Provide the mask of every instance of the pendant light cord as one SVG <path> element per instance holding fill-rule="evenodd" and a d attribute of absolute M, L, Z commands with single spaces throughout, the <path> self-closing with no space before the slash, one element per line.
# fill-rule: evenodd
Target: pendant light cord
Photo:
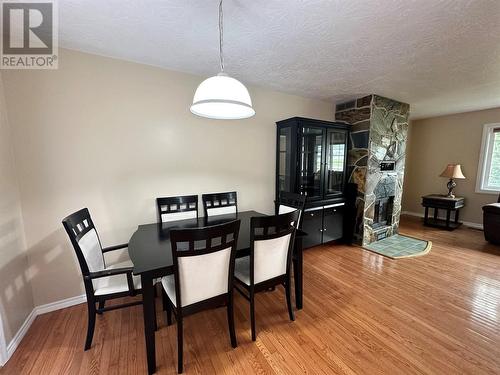
<path fill-rule="evenodd" d="M 223 9 L 222 4 L 223 6 L 223 0 L 220 0 L 219 7 L 219 44 L 220 64 L 221 72 L 224 72 L 224 66 L 223 47 Z"/>

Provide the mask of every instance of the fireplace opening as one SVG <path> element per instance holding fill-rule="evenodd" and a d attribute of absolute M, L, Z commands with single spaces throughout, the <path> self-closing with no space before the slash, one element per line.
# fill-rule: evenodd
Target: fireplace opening
<path fill-rule="evenodd" d="M 375 201 L 374 209 L 373 228 L 379 228 L 377 227 L 387 226 L 392 224 L 392 220 L 393 206 L 394 196 L 389 196 L 391 197 L 380 198 Z"/>

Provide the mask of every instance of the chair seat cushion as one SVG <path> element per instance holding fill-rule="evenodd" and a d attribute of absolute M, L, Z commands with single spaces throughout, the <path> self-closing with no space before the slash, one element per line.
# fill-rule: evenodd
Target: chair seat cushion
<path fill-rule="evenodd" d="M 164 289 L 168 297 L 172 302 L 175 307 L 176 307 L 176 299 L 175 284 L 175 280 L 174 275 L 167 275 L 169 276 L 162 277 L 161 282 Z"/>
<path fill-rule="evenodd" d="M 103 295 L 117 293 L 121 292 L 125 292 L 129 290 L 126 274 L 121 274 L 112 276 L 99 278 L 93 280 L 94 290 L 94 295 Z M 124 261 L 110 265 L 104 269 L 106 270 L 113 269 L 130 267 L 134 264 L 129 260 Z M 140 277 L 136 276 L 132 276 L 134 287 L 136 290 L 141 289 L 141 284 Z"/>
<path fill-rule="evenodd" d="M 240 281 L 247 285 L 250 285 L 250 256 L 246 256 L 246 257 L 237 258 L 235 261 L 235 277 Z"/>
<path fill-rule="evenodd" d="M 491 203 L 493 204 L 489 204 L 482 207 L 484 213 L 485 212 L 499 214 L 500 214 L 500 203 Z"/>

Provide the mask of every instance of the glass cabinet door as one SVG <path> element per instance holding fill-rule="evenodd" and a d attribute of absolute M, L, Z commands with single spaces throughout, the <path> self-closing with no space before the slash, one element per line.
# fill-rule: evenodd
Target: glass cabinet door
<path fill-rule="evenodd" d="M 307 195 L 309 199 L 321 198 L 323 189 L 321 181 L 323 146 L 323 129 L 311 127 L 303 127 L 301 136 L 300 165 L 300 193 Z"/>
<path fill-rule="evenodd" d="M 345 131 L 333 129 L 327 129 L 326 152 L 325 188 L 325 195 L 339 195 L 343 193 L 345 177 L 344 173 L 346 166 L 345 167 L 347 147 L 347 136 Z"/>
<path fill-rule="evenodd" d="M 292 150 L 292 127 L 284 127 L 279 130 L 279 142 L 278 146 L 279 150 L 278 169 L 278 187 L 279 191 L 292 192 L 294 191 L 294 185 L 293 187 L 292 177 L 294 173 L 293 169 Z"/>

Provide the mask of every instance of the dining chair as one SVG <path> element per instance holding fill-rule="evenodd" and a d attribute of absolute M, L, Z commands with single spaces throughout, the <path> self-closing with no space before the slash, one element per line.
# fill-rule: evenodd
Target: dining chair
<path fill-rule="evenodd" d="M 256 341 L 255 314 L 255 294 L 262 291 L 266 291 L 278 285 L 284 285 L 289 316 L 290 320 L 295 320 L 291 302 L 291 264 L 296 225 L 299 214 L 298 209 L 288 213 L 274 216 L 252 217 L 250 229 L 250 255 L 236 259 L 235 264 L 235 287 L 250 303 L 251 332 L 252 340 Z"/>
<path fill-rule="evenodd" d="M 233 214 L 237 213 L 237 192 L 236 191 L 232 192 L 215 193 L 207 194 L 203 194 L 202 199 L 205 217 L 211 217 L 209 216 L 228 214 Z"/>
<path fill-rule="evenodd" d="M 299 210 L 299 216 L 296 225 L 297 230 L 301 225 L 301 221 L 305 207 L 306 201 L 306 196 L 300 194 L 288 192 L 280 192 L 277 200 L 275 201 L 276 215 L 287 213 L 295 210 Z"/>
<path fill-rule="evenodd" d="M 88 327 L 84 350 L 88 350 L 91 346 L 94 332 L 96 315 L 109 311 L 141 304 L 143 300 L 105 307 L 105 301 L 128 296 L 134 296 L 141 293 L 140 278 L 132 275 L 133 266 L 130 260 L 113 264 L 106 264 L 104 254 L 115 250 L 126 248 L 128 244 L 114 246 L 102 248 L 99 236 L 92 220 L 88 209 L 84 208 L 64 218 L 62 222 L 76 253 L 82 274 L 86 293 L 88 312 Z"/>
<path fill-rule="evenodd" d="M 233 279 L 236 249 L 240 224 L 239 219 L 226 223 L 202 228 L 184 229 L 171 229 L 170 234 L 174 274 L 162 278 L 163 294 L 163 307 L 167 314 L 167 325 L 172 323 L 171 316 L 172 310 L 177 321 L 178 356 L 178 372 L 183 373 L 183 319 L 187 316 L 206 309 L 227 305 L 227 315 L 231 344 L 234 349 L 237 345 L 234 323 L 233 300 Z"/>
<path fill-rule="evenodd" d="M 158 215 L 158 222 L 161 223 L 179 220 L 198 218 L 198 195 L 186 195 L 188 196 L 162 197 L 156 199 Z"/>

